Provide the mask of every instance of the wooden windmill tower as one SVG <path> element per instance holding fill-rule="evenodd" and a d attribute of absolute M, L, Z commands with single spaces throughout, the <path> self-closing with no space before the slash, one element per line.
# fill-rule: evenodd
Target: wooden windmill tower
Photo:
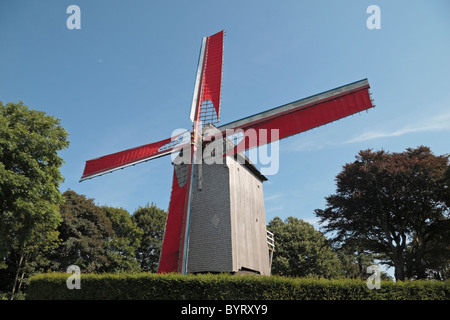
<path fill-rule="evenodd" d="M 87 161 L 81 181 L 111 172 L 132 165 L 170 154 L 176 154 L 170 201 L 158 273 L 178 272 L 182 273 L 211 272 L 253 272 L 265 275 L 270 274 L 271 254 L 274 248 L 273 237 L 266 229 L 262 182 L 267 180 L 246 157 L 243 152 L 317 127 L 373 107 L 367 79 L 362 80 L 256 114 L 218 127 L 214 126 L 220 119 L 223 48 L 224 31 L 202 39 L 190 116 L 193 126 L 192 130 L 161 141 L 126 150 Z M 241 138 L 233 143 L 238 131 Z"/>

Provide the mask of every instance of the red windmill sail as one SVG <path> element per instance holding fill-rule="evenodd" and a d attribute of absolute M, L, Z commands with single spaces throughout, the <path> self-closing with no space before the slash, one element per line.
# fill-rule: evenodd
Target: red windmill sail
<path fill-rule="evenodd" d="M 223 31 L 222 31 L 212 36 L 207 38 L 205 61 L 205 67 L 202 84 L 200 104 L 206 100 L 210 100 L 214 106 L 216 113 L 218 119 L 220 114 L 221 92 L 222 75 L 223 57 Z"/>
<path fill-rule="evenodd" d="M 188 131 L 187 134 L 181 134 L 174 137 L 162 140 L 161 141 L 122 151 L 87 161 L 80 181 L 93 178 L 122 168 L 164 156 L 182 148 L 190 141 L 190 135 Z"/>
<path fill-rule="evenodd" d="M 273 142 L 320 126 L 340 119 L 373 107 L 369 91 L 370 87 L 367 78 L 359 81 L 300 100 L 248 117 L 224 125 L 218 128 L 222 133 L 223 136 L 227 136 L 227 130 L 233 132 L 240 130 L 244 133 L 242 139 L 234 149 L 228 152 L 228 155 Z M 278 130 L 276 136 L 269 134 L 272 129 Z"/>

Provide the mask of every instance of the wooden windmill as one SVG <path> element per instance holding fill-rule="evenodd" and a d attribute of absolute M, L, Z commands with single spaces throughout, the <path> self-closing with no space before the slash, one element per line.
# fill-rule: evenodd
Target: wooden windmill
<path fill-rule="evenodd" d="M 193 126 L 192 130 L 161 141 L 141 146 L 87 161 L 81 181 L 169 154 L 178 154 L 174 159 L 174 169 L 171 194 L 158 273 L 179 272 L 184 274 L 194 272 L 238 272 L 247 271 L 270 275 L 270 254 L 273 249 L 273 235 L 268 234 L 266 230 L 262 184 L 266 179 L 246 157 L 243 152 L 326 124 L 373 107 L 367 78 L 229 123 L 216 127 L 220 117 L 224 30 L 202 40 L 190 116 Z M 224 147 L 222 152 L 204 152 L 209 146 L 219 141 Z M 221 158 L 224 162 L 205 165 L 208 157 Z M 239 141 L 233 141 L 237 131 L 240 135 Z"/>

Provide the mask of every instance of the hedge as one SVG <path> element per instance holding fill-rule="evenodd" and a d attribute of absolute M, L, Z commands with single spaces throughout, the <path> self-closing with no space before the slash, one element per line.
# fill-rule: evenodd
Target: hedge
<path fill-rule="evenodd" d="M 184 299 L 193 300 L 450 300 L 450 282 L 430 281 L 409 281 L 396 283 L 389 281 L 382 281 L 380 289 L 368 289 L 366 282 L 361 280 L 347 279 L 336 280 L 297 278 L 290 278 L 274 276 L 240 276 L 224 274 L 207 274 L 193 275 L 141 273 L 137 274 L 81 274 L 81 289 L 68 289 L 66 282 L 70 275 L 66 273 L 37 274 L 30 278 L 26 299 L 31 300 L 159 300 L 180 300 Z"/>

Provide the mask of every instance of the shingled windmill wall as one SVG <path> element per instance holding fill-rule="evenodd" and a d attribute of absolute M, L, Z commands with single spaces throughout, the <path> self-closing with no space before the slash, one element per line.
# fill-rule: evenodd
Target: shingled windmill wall
<path fill-rule="evenodd" d="M 226 157 L 223 164 L 201 164 L 202 176 L 201 191 L 198 187 L 198 181 L 199 165 L 196 165 L 189 236 L 188 273 L 213 272 L 252 272 L 266 275 L 270 275 L 270 266 L 267 241 L 263 191 L 262 182 L 267 179 L 247 160 L 246 164 L 241 164 L 232 157 Z"/>

